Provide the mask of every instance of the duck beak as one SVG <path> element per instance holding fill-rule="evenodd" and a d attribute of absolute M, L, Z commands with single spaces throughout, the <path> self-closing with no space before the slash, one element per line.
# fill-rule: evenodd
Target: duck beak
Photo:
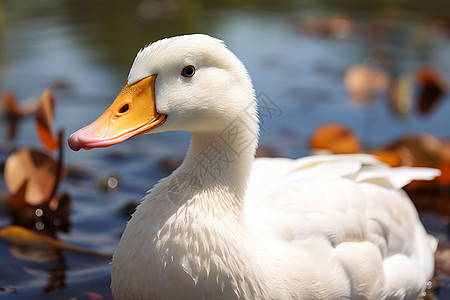
<path fill-rule="evenodd" d="M 135 136 L 145 133 L 162 124 L 166 118 L 165 114 L 160 114 L 156 111 L 155 96 L 155 80 L 158 75 L 151 75 L 131 85 L 126 84 L 112 104 L 96 121 L 72 134 L 69 138 L 69 145 L 72 150 L 77 151 L 82 148 L 86 150 L 93 148 L 106 147 L 120 143 Z"/>

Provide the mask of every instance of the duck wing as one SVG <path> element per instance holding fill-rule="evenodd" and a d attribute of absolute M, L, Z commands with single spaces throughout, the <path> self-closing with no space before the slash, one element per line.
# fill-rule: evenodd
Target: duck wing
<path fill-rule="evenodd" d="M 403 291 L 405 297 L 411 289 L 413 294 L 420 291 L 431 276 L 434 268 L 434 253 L 437 243 L 435 239 L 427 234 L 420 221 L 416 209 L 407 195 L 401 188 L 413 180 L 430 180 L 441 174 L 438 170 L 426 168 L 390 168 L 369 155 L 327 155 L 314 156 L 293 160 L 282 158 L 271 159 L 267 158 L 256 159 L 250 176 L 246 202 L 246 220 L 254 235 L 264 242 L 271 243 L 278 242 L 294 245 L 301 241 L 321 239 L 327 241 L 332 249 L 339 253 L 339 260 L 351 277 L 359 277 L 354 256 L 360 254 L 356 251 L 361 243 L 369 243 L 381 260 L 388 289 Z M 412 272 L 410 278 L 404 275 L 410 268 Z"/>

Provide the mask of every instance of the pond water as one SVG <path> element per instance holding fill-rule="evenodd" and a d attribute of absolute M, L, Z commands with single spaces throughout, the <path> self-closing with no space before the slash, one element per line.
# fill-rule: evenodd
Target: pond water
<path fill-rule="evenodd" d="M 0 38 L 0 86 L 2 90 L 13 89 L 21 100 L 39 96 L 46 87 L 55 86 L 55 127 L 64 129 L 67 135 L 95 119 L 113 100 L 123 85 L 136 52 L 147 43 L 164 37 L 193 32 L 204 32 L 224 40 L 228 46 L 246 65 L 252 78 L 260 103 L 267 101 L 277 106 L 277 114 L 265 118 L 259 144 L 282 156 L 299 157 L 309 154 L 308 140 L 313 130 L 325 122 L 339 122 L 348 126 L 359 136 L 365 149 L 374 149 L 408 134 L 426 132 L 443 139 L 450 139 L 450 96 L 445 93 L 426 115 L 416 108 L 416 102 L 410 112 L 399 117 L 391 109 L 389 92 L 383 90 L 364 103 L 352 103 L 343 83 L 344 74 L 351 65 L 361 63 L 373 65 L 395 78 L 424 64 L 432 65 L 445 76 L 450 76 L 450 27 L 440 26 L 450 19 L 441 13 L 450 7 L 446 1 L 427 1 L 427 6 L 418 1 L 371 1 L 358 5 L 348 1 L 246 1 L 229 4 L 225 1 L 208 4 L 197 1 L 109 1 L 42 0 L 38 1 L 0 1 Z M 59 241 L 104 253 L 113 253 L 129 217 L 126 208 L 138 202 L 149 188 L 160 178 L 169 174 L 162 161 L 182 158 L 189 144 L 189 134 L 179 132 L 141 136 L 111 148 L 74 152 L 64 145 L 65 164 L 71 172 L 58 191 L 68 193 L 73 201 L 69 216 L 70 226 L 68 232 L 56 232 Z M 0 298 L 15 299 L 110 299 L 110 266 L 107 258 L 70 251 L 33 249 L 0 242 Z M 12 141 L 6 141 L 7 124 L 5 120 L 0 124 L 2 133 L 1 152 L 2 162 L 11 151 L 24 146 L 41 147 L 35 132 L 34 118 L 25 118 L 20 122 L 16 138 Z M 420 211 L 426 226 L 444 245 L 449 239 L 446 220 L 434 210 Z M 449 278 L 440 277 L 443 287 L 438 299 L 450 297 Z M 0 227 L 6 227 L 11 221 L 8 212 L 3 208 L 0 212 Z M 335 32 L 336 23 L 330 27 L 329 20 L 334 18 L 343 25 L 342 30 Z M 1 182 L 2 192 L 7 193 L 6 186 Z"/>

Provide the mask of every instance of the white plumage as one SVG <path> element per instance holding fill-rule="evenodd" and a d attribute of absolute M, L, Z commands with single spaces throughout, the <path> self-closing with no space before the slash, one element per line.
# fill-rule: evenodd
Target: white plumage
<path fill-rule="evenodd" d="M 251 82 L 243 65 L 220 41 L 205 35 L 189 35 L 162 40 L 148 46 L 138 53 L 128 78 L 129 86 L 156 73 L 155 94 L 156 111 L 167 116 L 166 122 L 151 131 L 187 130 L 192 134 L 192 142 L 183 164 L 172 174 L 155 185 L 137 209 L 127 226 L 113 259 L 112 290 L 116 299 L 417 299 L 433 272 L 436 240 L 427 234 L 411 201 L 400 188 L 414 179 L 431 179 L 440 174 L 434 169 L 390 168 L 367 155 L 315 156 L 295 160 L 280 158 L 253 158 L 257 143 L 258 129 L 255 98 Z M 195 66 L 195 74 L 191 77 L 181 76 L 180 71 L 187 65 Z"/>

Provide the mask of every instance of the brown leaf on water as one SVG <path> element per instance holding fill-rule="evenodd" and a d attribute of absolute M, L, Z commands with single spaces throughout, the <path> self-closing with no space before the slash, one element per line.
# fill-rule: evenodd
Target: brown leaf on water
<path fill-rule="evenodd" d="M 2 95 L 2 104 L 5 111 L 9 116 L 19 117 L 23 114 L 21 109 L 18 103 L 17 104 L 17 99 L 16 94 L 11 90 L 7 90 L 9 91 L 5 91 Z"/>
<path fill-rule="evenodd" d="M 61 152 L 57 163 L 49 156 L 41 152 L 27 148 L 23 148 L 18 150 L 9 156 L 5 164 L 4 175 L 6 185 L 11 194 L 9 201 L 12 220 L 13 224 L 48 232 L 54 232 L 57 230 L 67 232 L 69 228 L 68 212 L 71 205 L 70 197 L 66 194 L 61 195 L 57 195 L 56 192 L 60 180 L 66 176 L 65 170 L 62 170 L 62 159 Z"/>
<path fill-rule="evenodd" d="M 16 211 L 22 212 L 20 213 L 23 214 L 26 212 L 26 207 L 27 205 L 25 201 L 24 202 L 28 181 L 24 180 L 18 189 L 10 196 L 9 201 L 12 213 Z"/>
<path fill-rule="evenodd" d="M 387 90 L 390 84 L 390 76 L 384 71 L 368 64 L 357 64 L 349 67 L 344 75 L 343 83 L 350 97 L 352 104 L 359 106 L 365 106 L 371 103 L 373 96 L 377 93 Z"/>
<path fill-rule="evenodd" d="M 35 99 L 30 99 L 22 102 L 18 102 L 16 94 L 11 90 L 9 90 L 4 92 L 1 96 L 1 105 L 6 116 L 6 120 L 8 121 L 7 136 L 8 140 L 13 140 L 17 134 L 18 129 L 20 121 L 22 117 L 34 113 L 36 110 L 36 103 Z"/>
<path fill-rule="evenodd" d="M 348 128 L 342 124 L 338 123 L 326 123 L 316 129 L 311 136 L 310 141 L 310 147 L 313 152 L 324 152 L 338 154 L 342 154 L 355 153 L 359 151 L 360 147 L 360 142 L 358 137 Z"/>
<path fill-rule="evenodd" d="M 70 227 L 69 212 L 71 205 L 71 200 L 68 194 L 58 195 L 53 196 L 51 201 L 36 205 L 31 205 L 25 202 L 24 197 L 26 189 L 26 183 L 24 183 L 16 194 L 11 195 L 9 200 L 10 204 L 10 211 L 12 224 L 35 230 L 52 236 L 57 231 L 69 232 Z"/>
<path fill-rule="evenodd" d="M 35 206 L 48 201 L 54 190 L 54 188 L 57 183 L 58 165 L 50 156 L 35 150 L 28 148 L 23 148 L 18 150 L 9 156 L 5 163 L 4 173 L 4 177 L 6 185 L 11 194 L 16 194 L 26 181 L 26 190 L 24 200 L 27 203 Z"/>
<path fill-rule="evenodd" d="M 19 119 L 14 117 L 15 118 L 10 118 L 8 126 L 7 135 L 7 139 L 10 141 L 14 139 L 16 137 L 18 130 Z"/>
<path fill-rule="evenodd" d="M 442 101 L 443 97 L 446 92 L 447 88 L 447 80 L 441 72 L 431 66 L 421 66 L 417 71 L 417 77 L 419 88 L 419 94 L 418 109 L 419 113 L 423 115 L 427 115 Z"/>
<path fill-rule="evenodd" d="M 394 141 L 385 147 L 385 150 L 397 153 L 402 160 L 401 165 L 428 167 L 435 167 L 439 165 L 441 161 L 440 153 L 444 143 L 437 137 L 430 134 L 421 134 L 419 135 L 409 136 L 398 139 Z"/>
<path fill-rule="evenodd" d="M 50 87 L 42 93 L 38 106 L 36 113 L 36 127 L 37 133 L 44 147 L 48 152 L 52 152 L 58 148 L 58 140 L 54 137 L 53 132 L 54 106 L 54 102 Z"/>
<path fill-rule="evenodd" d="M 8 140 L 12 140 L 16 137 L 18 129 L 19 120 L 23 113 L 21 108 L 17 102 L 17 98 L 15 94 L 12 90 L 8 90 L 2 94 L 1 101 L 2 99 L 2 105 L 6 114 L 8 123 L 7 138 Z"/>
<path fill-rule="evenodd" d="M 19 102 L 15 93 L 11 90 L 7 90 L 2 94 L 1 99 L 3 108 L 8 116 L 17 118 L 34 113 L 36 110 L 35 99 L 30 99 L 25 101 Z"/>
<path fill-rule="evenodd" d="M 381 161 L 388 164 L 393 167 L 397 167 L 402 165 L 402 160 L 400 156 L 395 151 L 383 150 L 375 150 L 367 152 L 375 156 Z"/>
<path fill-rule="evenodd" d="M 417 167 L 427 167 L 439 169 L 442 172 L 440 176 L 431 181 L 413 181 L 405 188 L 412 198 L 417 207 L 423 209 L 433 209 L 441 215 L 446 216 L 450 215 L 450 208 L 446 191 L 450 186 L 450 142 L 441 139 L 430 134 L 419 134 L 421 135 L 407 136 L 399 139 L 391 143 L 381 150 L 371 152 L 376 155 L 380 152 L 391 153 L 398 158 L 399 161 L 385 160 L 381 155 L 381 160 L 393 166 L 399 166 L 403 165 Z"/>
<path fill-rule="evenodd" d="M 103 253 L 80 247 L 67 244 L 49 236 L 42 234 L 33 231 L 20 226 L 12 225 L 8 226 L 0 229 L 0 239 L 14 245 L 26 246 L 43 249 L 58 249 L 74 251 L 80 253 L 100 256 L 111 259 L 112 255 Z"/>
<path fill-rule="evenodd" d="M 450 187 L 450 163 L 442 163 L 437 166 L 441 171 L 441 176 L 436 179 L 440 186 L 443 186 Z"/>
<path fill-rule="evenodd" d="M 69 196 L 65 194 L 61 195 L 56 195 L 56 191 L 60 178 L 65 176 L 64 172 L 60 171 L 61 165 L 57 163 L 49 156 L 38 151 L 23 147 L 9 156 L 5 164 L 4 175 L 6 185 L 11 194 L 9 201 L 11 209 L 11 214 L 13 222 L 29 228 L 35 228 L 39 230 L 48 229 L 67 231 L 69 224 L 67 217 L 71 202 Z"/>

